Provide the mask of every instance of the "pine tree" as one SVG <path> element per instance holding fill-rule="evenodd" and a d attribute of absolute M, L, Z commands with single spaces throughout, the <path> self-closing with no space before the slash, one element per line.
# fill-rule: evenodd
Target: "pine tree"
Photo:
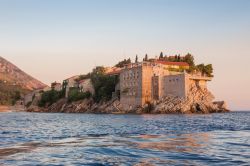
<path fill-rule="evenodd" d="M 146 53 L 144 60 L 144 61 L 148 61 L 148 55 Z"/>
<path fill-rule="evenodd" d="M 181 60 L 181 58 L 179 54 L 178 56 L 178 62 L 182 61 Z"/>
<path fill-rule="evenodd" d="M 174 59 L 175 62 L 178 61 L 178 57 L 179 56 L 175 55 L 175 61 Z"/>
<path fill-rule="evenodd" d="M 136 63 L 138 63 L 138 55 L 136 55 L 135 62 Z"/>
<path fill-rule="evenodd" d="M 163 53 L 164 52 L 161 52 L 159 58 L 159 59 L 163 59 L 164 58 Z"/>
<path fill-rule="evenodd" d="M 189 52 L 186 56 L 185 54 L 184 61 L 185 62 L 186 62 L 191 66 L 195 66 L 194 59 L 194 58 Z"/>
<path fill-rule="evenodd" d="M 130 64 L 131 63 L 131 59 L 130 58 L 127 60 L 127 64 Z"/>

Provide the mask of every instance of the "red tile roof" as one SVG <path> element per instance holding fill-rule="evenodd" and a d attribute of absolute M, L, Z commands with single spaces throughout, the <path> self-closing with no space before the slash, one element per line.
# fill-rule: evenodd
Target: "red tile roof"
<path fill-rule="evenodd" d="M 115 75 L 120 74 L 121 71 L 113 71 L 106 74 L 110 75 Z"/>
<path fill-rule="evenodd" d="M 169 65 L 182 66 L 188 66 L 190 65 L 186 62 L 176 62 L 162 61 L 156 61 L 156 63 L 159 63 L 165 65 Z"/>
<path fill-rule="evenodd" d="M 111 71 L 105 74 L 109 75 L 116 75 L 120 74 L 121 70 L 122 69 L 116 69 Z"/>

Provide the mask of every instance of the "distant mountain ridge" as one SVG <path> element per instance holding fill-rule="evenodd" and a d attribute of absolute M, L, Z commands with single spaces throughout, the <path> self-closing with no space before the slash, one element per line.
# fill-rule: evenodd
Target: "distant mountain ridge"
<path fill-rule="evenodd" d="M 13 85 L 15 85 L 19 86 L 24 89 L 29 90 L 34 90 L 43 88 L 47 86 L 43 83 L 39 81 L 31 76 L 27 74 L 16 66 L 2 57 L 0 55 L 0 81 Z"/>

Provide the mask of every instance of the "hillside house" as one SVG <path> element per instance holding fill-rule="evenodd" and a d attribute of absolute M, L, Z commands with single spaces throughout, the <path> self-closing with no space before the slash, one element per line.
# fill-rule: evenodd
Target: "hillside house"
<path fill-rule="evenodd" d="M 51 89 L 55 90 L 56 91 L 61 91 L 62 89 L 62 84 L 60 83 L 54 82 L 52 83 L 51 84 Z"/>
<path fill-rule="evenodd" d="M 61 88 L 65 88 L 66 89 L 65 96 L 67 99 L 68 97 L 68 96 L 70 88 L 75 88 L 73 87 L 77 88 L 80 86 L 78 86 L 78 82 L 77 79 L 81 76 L 78 75 L 74 76 L 73 76 L 69 78 L 64 80 L 63 82 L 63 86 L 66 86 Z"/>
<path fill-rule="evenodd" d="M 84 79 L 79 81 L 78 83 L 79 91 L 82 92 L 89 92 L 93 95 L 95 92 L 93 85 L 90 78 L 88 79 Z"/>

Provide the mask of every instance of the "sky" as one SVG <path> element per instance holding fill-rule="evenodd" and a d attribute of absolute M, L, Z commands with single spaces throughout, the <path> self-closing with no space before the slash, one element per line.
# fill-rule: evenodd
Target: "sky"
<path fill-rule="evenodd" d="M 197 63 L 213 64 L 215 77 L 209 84 L 210 89 L 218 100 L 226 100 L 231 110 L 250 110 L 250 0 L 244 0 L 122 0 L 0 0 L 0 56 L 10 61 L 29 74 L 47 84 L 56 81 L 60 82 L 64 79 L 74 75 L 87 73 L 94 67 L 99 65 L 112 66 L 118 61 L 130 57 L 133 61 L 137 53 L 140 60 L 147 54 L 151 57 L 159 56 L 161 51 L 167 55 L 192 53 Z"/>

